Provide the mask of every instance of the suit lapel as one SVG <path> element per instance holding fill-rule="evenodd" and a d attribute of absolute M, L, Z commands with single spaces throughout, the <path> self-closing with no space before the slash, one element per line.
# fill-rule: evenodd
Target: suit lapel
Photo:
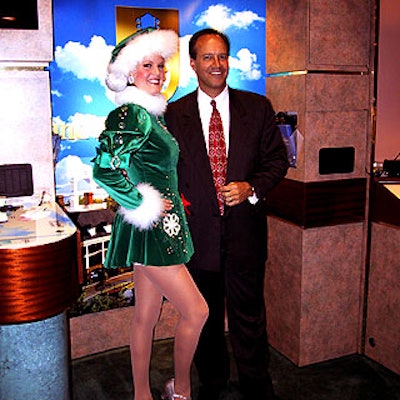
<path fill-rule="evenodd" d="M 198 172 L 199 177 L 203 183 L 204 187 L 210 186 L 213 188 L 211 169 L 204 139 L 197 101 L 197 90 L 188 97 L 186 102 L 182 111 L 183 115 L 183 130 L 185 133 L 182 138 L 181 146 L 184 146 L 190 158 L 190 162 L 194 164 L 195 168 Z"/>

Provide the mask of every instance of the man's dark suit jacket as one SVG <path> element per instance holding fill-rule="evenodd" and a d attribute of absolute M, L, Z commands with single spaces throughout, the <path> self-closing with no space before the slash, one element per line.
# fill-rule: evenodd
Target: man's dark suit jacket
<path fill-rule="evenodd" d="M 247 181 L 252 185 L 259 200 L 254 206 L 247 200 L 236 206 L 230 207 L 226 206 L 224 218 L 220 216 L 210 166 L 197 104 L 197 90 L 174 102 L 170 103 L 165 116 L 168 130 L 174 135 L 180 145 L 180 156 L 178 168 L 179 189 L 185 200 L 190 202 L 188 220 L 195 248 L 195 253 L 188 265 L 189 267 L 215 271 L 219 271 L 221 252 L 221 228 L 228 246 L 226 254 L 238 261 L 243 260 L 247 263 L 265 261 L 267 257 L 267 231 L 265 199 L 269 191 L 281 181 L 287 172 L 288 166 L 287 152 L 280 133 L 275 123 L 275 113 L 270 102 L 266 97 L 253 93 L 229 88 L 230 106 L 230 125 L 227 176 L 226 182 L 235 181 Z"/>

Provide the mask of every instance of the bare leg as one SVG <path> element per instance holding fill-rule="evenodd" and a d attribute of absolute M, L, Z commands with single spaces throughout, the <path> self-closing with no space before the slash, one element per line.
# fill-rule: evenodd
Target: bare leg
<path fill-rule="evenodd" d="M 150 385 L 149 374 L 154 328 L 159 317 L 162 301 L 162 296 L 159 290 L 146 275 L 143 271 L 145 267 L 135 265 L 135 303 L 133 320 L 131 332 L 130 345 L 133 378 L 135 395 L 133 396 L 137 400 L 152 400 Z"/>
<path fill-rule="evenodd" d="M 190 398 L 190 369 L 194 354 L 202 328 L 208 316 L 208 307 L 203 297 L 194 282 L 190 274 L 184 265 L 177 265 L 166 267 L 145 267 L 145 274 L 159 289 L 162 294 L 174 305 L 179 314 L 179 319 L 176 327 L 175 336 L 174 354 L 175 370 L 175 392 Z"/>

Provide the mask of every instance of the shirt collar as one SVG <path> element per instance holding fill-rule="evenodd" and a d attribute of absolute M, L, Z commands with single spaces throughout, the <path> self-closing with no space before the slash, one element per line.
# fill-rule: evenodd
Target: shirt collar
<path fill-rule="evenodd" d="M 229 94 L 228 85 L 226 85 L 222 92 L 217 96 L 213 98 L 208 95 L 199 87 L 198 90 L 198 100 L 199 104 L 205 104 L 209 105 L 212 99 L 216 100 L 217 108 L 218 108 L 219 104 L 222 104 L 227 102 L 229 98 Z"/>

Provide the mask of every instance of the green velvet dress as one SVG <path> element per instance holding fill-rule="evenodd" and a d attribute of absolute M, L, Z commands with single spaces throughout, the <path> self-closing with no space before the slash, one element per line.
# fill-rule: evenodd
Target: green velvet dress
<path fill-rule="evenodd" d="M 193 246 L 186 219 L 184 208 L 178 191 L 177 166 L 179 151 L 178 143 L 165 127 L 162 113 L 151 114 L 144 106 L 127 102 L 110 113 L 106 121 L 106 126 L 99 138 L 100 145 L 94 160 L 93 177 L 120 206 L 114 220 L 109 244 L 104 265 L 107 268 L 125 267 L 137 263 L 145 265 L 164 266 L 187 263 L 193 253 Z M 173 208 L 164 215 L 161 198 L 169 198 L 173 203 Z M 147 99 L 152 98 L 135 88 L 135 99 L 139 91 L 141 99 L 138 103 L 146 104 Z"/>

